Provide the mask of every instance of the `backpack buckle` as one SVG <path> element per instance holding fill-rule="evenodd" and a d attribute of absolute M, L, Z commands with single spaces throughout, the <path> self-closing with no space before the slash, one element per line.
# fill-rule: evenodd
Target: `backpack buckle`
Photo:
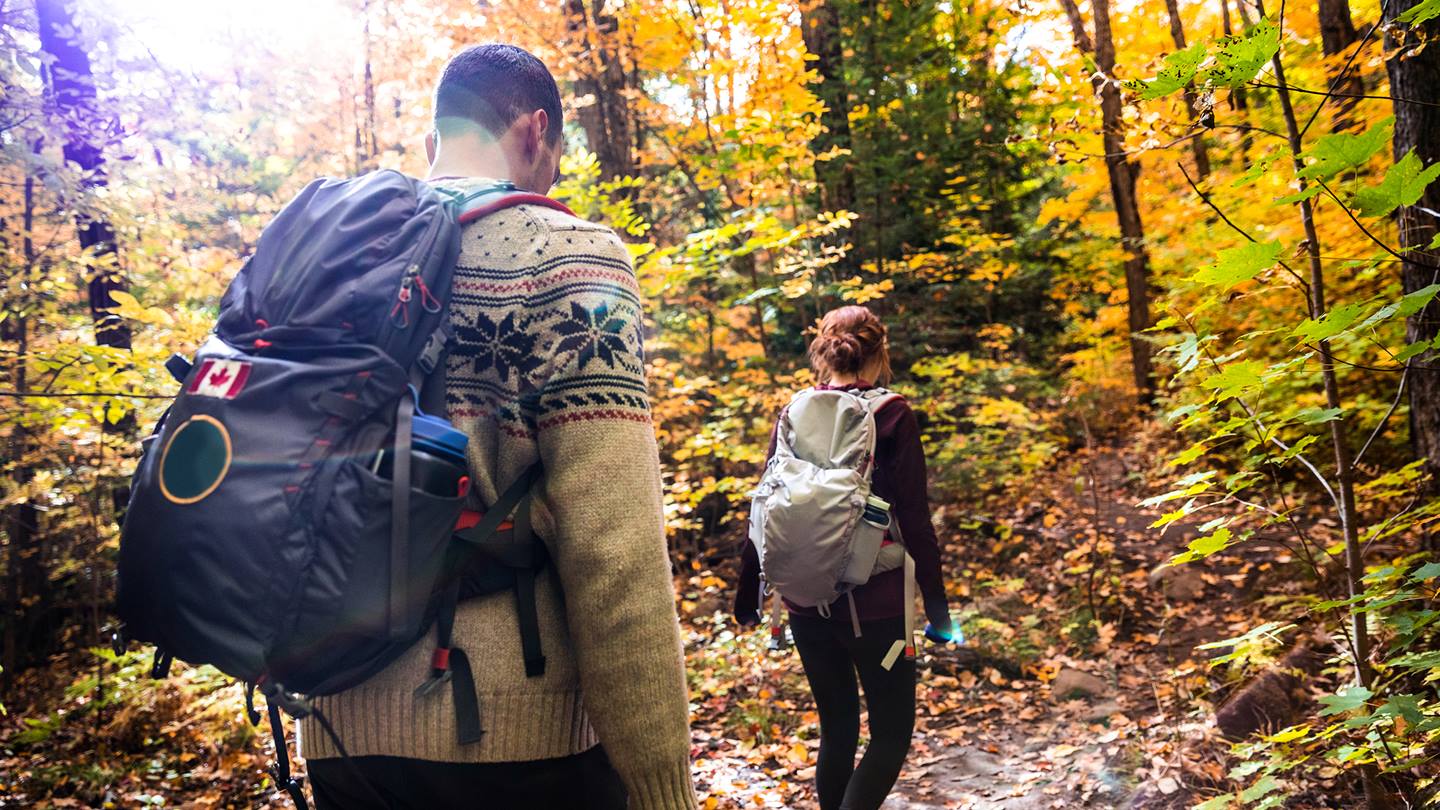
<path fill-rule="evenodd" d="M 448 343 L 448 336 L 442 326 L 433 331 L 417 358 L 416 363 L 425 375 L 432 374 L 436 369 Z"/>
<path fill-rule="evenodd" d="M 433 674 L 424 681 L 414 690 L 413 694 L 416 699 L 422 699 L 427 697 L 437 691 L 451 680 L 452 676 L 450 670 L 446 670 L 438 674 Z"/>
<path fill-rule="evenodd" d="M 310 700 L 301 695 L 288 692 L 280 684 L 266 680 L 257 684 L 267 701 L 278 707 L 297 720 L 306 718 L 313 713 L 313 706 Z"/>

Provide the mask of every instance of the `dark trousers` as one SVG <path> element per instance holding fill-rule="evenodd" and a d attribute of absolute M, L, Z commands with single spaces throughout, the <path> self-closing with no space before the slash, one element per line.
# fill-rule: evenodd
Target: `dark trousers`
<path fill-rule="evenodd" d="M 580 754 L 556 759 L 510 763 L 450 763 L 381 756 L 356 757 L 351 759 L 370 786 L 360 783 L 355 771 L 339 758 L 308 760 L 308 774 L 317 810 L 524 810 L 543 808 L 574 808 L 588 810 L 625 810 L 627 799 L 625 788 L 602 748 L 598 746 Z"/>
<path fill-rule="evenodd" d="M 904 621 L 900 618 L 861 622 L 862 636 L 856 639 L 850 622 L 792 614 L 790 618 L 794 641 L 817 704 L 822 734 L 816 772 L 817 791 L 821 810 L 873 810 L 880 807 L 898 777 L 909 749 L 915 720 L 915 662 L 901 655 L 889 671 L 880 665 L 893 644 L 904 636 Z M 855 763 L 860 727 L 860 689 L 863 685 L 871 741 L 857 767 Z"/>

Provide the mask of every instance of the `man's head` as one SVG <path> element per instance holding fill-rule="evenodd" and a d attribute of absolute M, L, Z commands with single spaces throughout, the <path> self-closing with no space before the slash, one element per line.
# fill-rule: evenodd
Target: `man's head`
<path fill-rule="evenodd" d="M 453 57 L 445 68 L 436 91 L 434 129 L 427 140 L 427 153 L 434 164 L 438 157 L 448 164 L 471 164 L 477 172 L 483 169 L 475 163 L 492 162 L 496 150 L 503 154 L 507 175 L 519 187 L 545 194 L 557 179 L 562 146 L 562 110 L 557 84 L 543 62 L 519 47 L 501 44 L 472 46 Z"/>

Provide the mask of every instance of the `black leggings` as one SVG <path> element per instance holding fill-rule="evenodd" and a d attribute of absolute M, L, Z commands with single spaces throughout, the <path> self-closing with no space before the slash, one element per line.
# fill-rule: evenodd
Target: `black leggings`
<path fill-rule="evenodd" d="M 792 635 L 817 704 L 822 732 L 816 772 L 817 791 L 821 810 L 873 810 L 880 807 L 898 777 L 910 746 L 915 718 L 915 660 L 900 656 L 889 671 L 880 666 L 893 644 L 904 636 L 904 619 L 898 618 L 861 622 L 862 636 L 856 639 L 850 622 L 791 614 Z M 859 687 L 863 685 L 871 740 L 858 766 L 855 762 L 860 726 Z"/>

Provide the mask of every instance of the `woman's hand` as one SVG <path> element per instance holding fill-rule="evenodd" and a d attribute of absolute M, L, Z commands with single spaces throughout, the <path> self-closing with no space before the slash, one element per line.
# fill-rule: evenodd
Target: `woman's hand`
<path fill-rule="evenodd" d="M 928 622 L 924 629 L 924 634 L 926 638 L 935 643 L 949 643 L 956 640 L 957 634 L 957 628 L 949 612 L 947 605 L 942 604 L 934 606 L 927 605 L 926 610 Z"/>

